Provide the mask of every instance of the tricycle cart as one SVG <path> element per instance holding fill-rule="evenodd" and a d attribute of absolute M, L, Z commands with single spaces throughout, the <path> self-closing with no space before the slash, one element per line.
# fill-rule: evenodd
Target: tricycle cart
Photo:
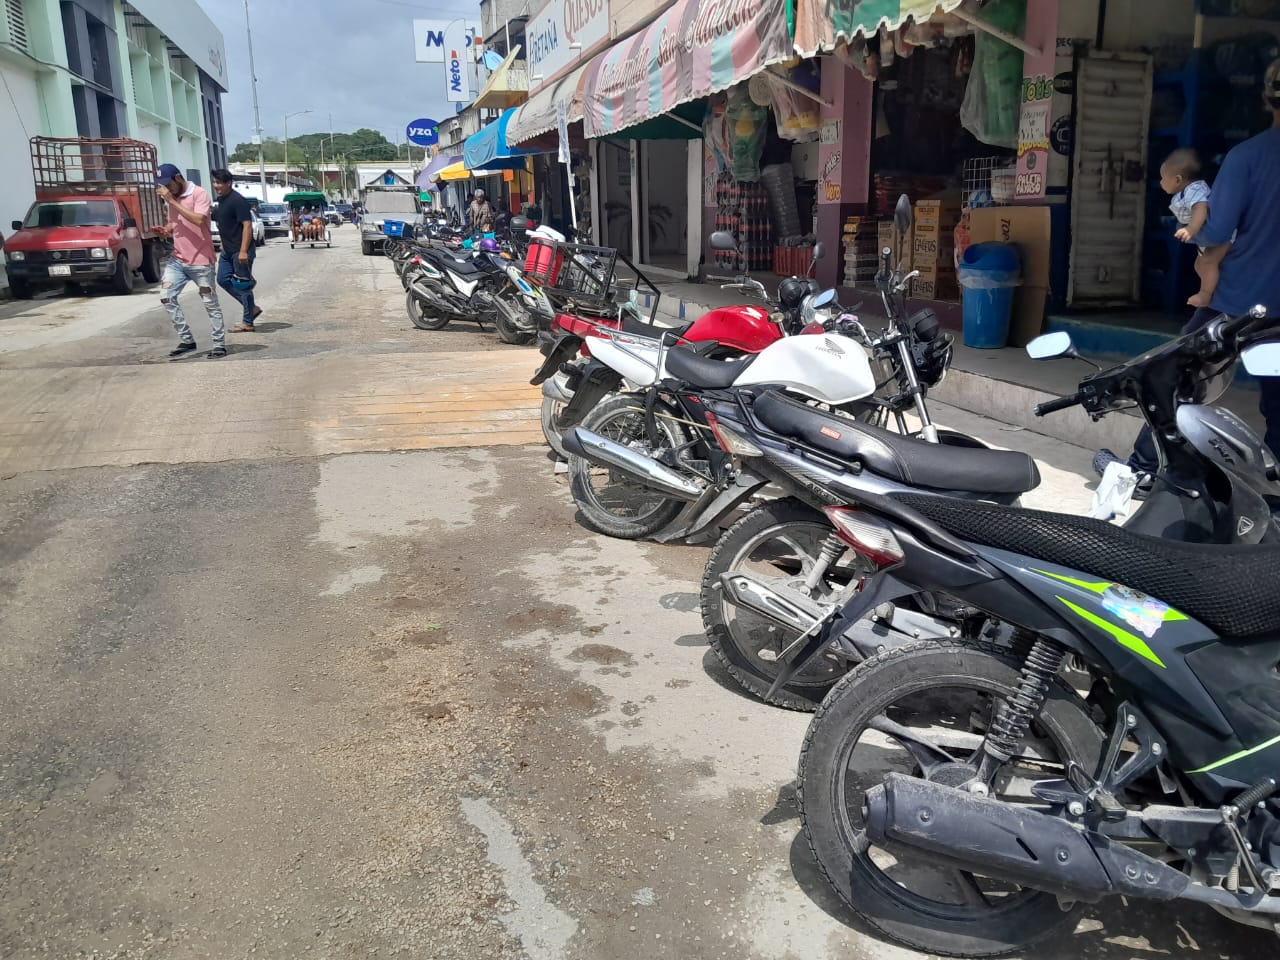
<path fill-rule="evenodd" d="M 282 200 L 291 208 L 292 228 L 290 242 L 291 250 L 301 243 L 314 248 L 318 243 L 331 248 L 331 235 L 323 212 L 327 201 L 325 194 L 317 191 L 301 191 L 287 194 Z"/>

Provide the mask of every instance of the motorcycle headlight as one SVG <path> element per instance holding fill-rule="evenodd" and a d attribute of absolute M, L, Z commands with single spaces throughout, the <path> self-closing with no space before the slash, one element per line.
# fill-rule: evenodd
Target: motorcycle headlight
<path fill-rule="evenodd" d="M 21 251 L 12 251 L 7 253 L 8 259 L 17 262 L 25 261 L 25 252 Z"/>
<path fill-rule="evenodd" d="M 814 299 L 812 295 L 806 297 L 802 303 L 801 310 L 801 318 L 802 324 L 806 325 L 811 323 L 826 324 L 835 318 L 835 311 L 829 306 L 819 308 L 814 305 Z"/>
<path fill-rule="evenodd" d="M 104 248 L 91 248 L 89 254 L 92 259 L 106 259 L 108 255 L 108 250 Z"/>

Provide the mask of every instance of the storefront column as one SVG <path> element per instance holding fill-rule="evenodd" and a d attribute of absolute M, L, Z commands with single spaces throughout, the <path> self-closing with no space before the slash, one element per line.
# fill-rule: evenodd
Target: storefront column
<path fill-rule="evenodd" d="M 826 256 L 817 266 L 818 280 L 824 288 L 840 285 L 843 274 L 842 226 L 846 217 L 865 214 L 868 208 L 874 91 L 873 83 L 838 59 L 830 56 L 822 59 L 821 91 L 823 99 L 832 106 L 822 106 L 820 113 L 819 177 L 817 187 L 817 237 L 826 247 Z"/>
<path fill-rule="evenodd" d="M 686 267 L 688 276 L 694 278 L 698 277 L 703 245 L 703 226 L 701 214 L 703 207 L 703 139 L 687 141 L 687 208 L 689 212 L 687 227 L 686 246 Z"/>

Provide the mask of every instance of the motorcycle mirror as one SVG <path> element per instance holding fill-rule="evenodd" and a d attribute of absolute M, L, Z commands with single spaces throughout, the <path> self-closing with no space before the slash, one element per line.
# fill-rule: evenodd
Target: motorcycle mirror
<path fill-rule="evenodd" d="M 836 300 L 836 292 L 834 288 L 830 288 L 821 292 L 814 296 L 812 306 L 816 309 L 823 309 L 833 304 Z"/>
<path fill-rule="evenodd" d="M 1070 334 L 1064 331 L 1060 331 L 1041 335 L 1032 340 L 1026 347 L 1027 354 L 1033 359 L 1042 360 L 1063 357 L 1078 357 L 1072 342 Z"/>
<path fill-rule="evenodd" d="M 711 249 L 719 251 L 736 251 L 737 247 L 736 243 L 732 235 L 724 231 L 716 231 L 711 234 L 709 242 Z"/>
<path fill-rule="evenodd" d="M 911 202 L 908 196 L 904 193 L 899 198 L 895 207 L 893 219 L 895 229 L 904 236 L 911 228 L 913 224 L 913 214 Z"/>
<path fill-rule="evenodd" d="M 815 263 L 825 258 L 825 246 L 820 240 L 814 244 L 812 255 L 812 261 Z"/>
<path fill-rule="evenodd" d="M 1246 371 L 1256 377 L 1275 377 L 1280 376 L 1280 342 L 1265 342 L 1252 345 L 1244 350 L 1241 355 Z"/>

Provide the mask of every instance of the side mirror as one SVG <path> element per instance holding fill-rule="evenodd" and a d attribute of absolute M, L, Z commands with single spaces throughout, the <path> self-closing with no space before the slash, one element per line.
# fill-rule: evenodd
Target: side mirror
<path fill-rule="evenodd" d="M 11 227 L 13 231 L 19 231 L 23 229 L 23 225 L 21 220 L 13 220 L 11 223 Z"/>
<path fill-rule="evenodd" d="M 905 194 L 901 194 L 895 207 L 893 218 L 894 227 L 901 235 L 905 235 L 911 228 L 913 224 L 913 212 L 910 198 Z"/>
<path fill-rule="evenodd" d="M 1070 334 L 1064 331 L 1040 335 L 1026 345 L 1027 354 L 1033 359 L 1042 360 L 1063 357 L 1075 357 L 1076 353 Z"/>
<path fill-rule="evenodd" d="M 830 288 L 815 295 L 811 305 L 816 309 L 823 309 L 830 306 L 836 302 L 837 296 L 834 288 Z"/>
<path fill-rule="evenodd" d="M 125 217 L 122 222 L 122 227 L 125 229 L 137 229 L 138 225 L 136 219 L 129 217 Z"/>
<path fill-rule="evenodd" d="M 711 249 L 719 251 L 736 251 L 737 247 L 736 242 L 730 233 L 723 231 L 716 231 L 711 234 L 709 241 Z"/>
<path fill-rule="evenodd" d="M 823 242 L 817 241 L 813 247 L 812 260 L 815 263 L 824 259 L 825 257 L 825 246 Z"/>
<path fill-rule="evenodd" d="M 1266 342 L 1252 345 L 1244 350 L 1241 355 L 1246 371 L 1256 377 L 1275 377 L 1280 376 L 1280 342 Z"/>

